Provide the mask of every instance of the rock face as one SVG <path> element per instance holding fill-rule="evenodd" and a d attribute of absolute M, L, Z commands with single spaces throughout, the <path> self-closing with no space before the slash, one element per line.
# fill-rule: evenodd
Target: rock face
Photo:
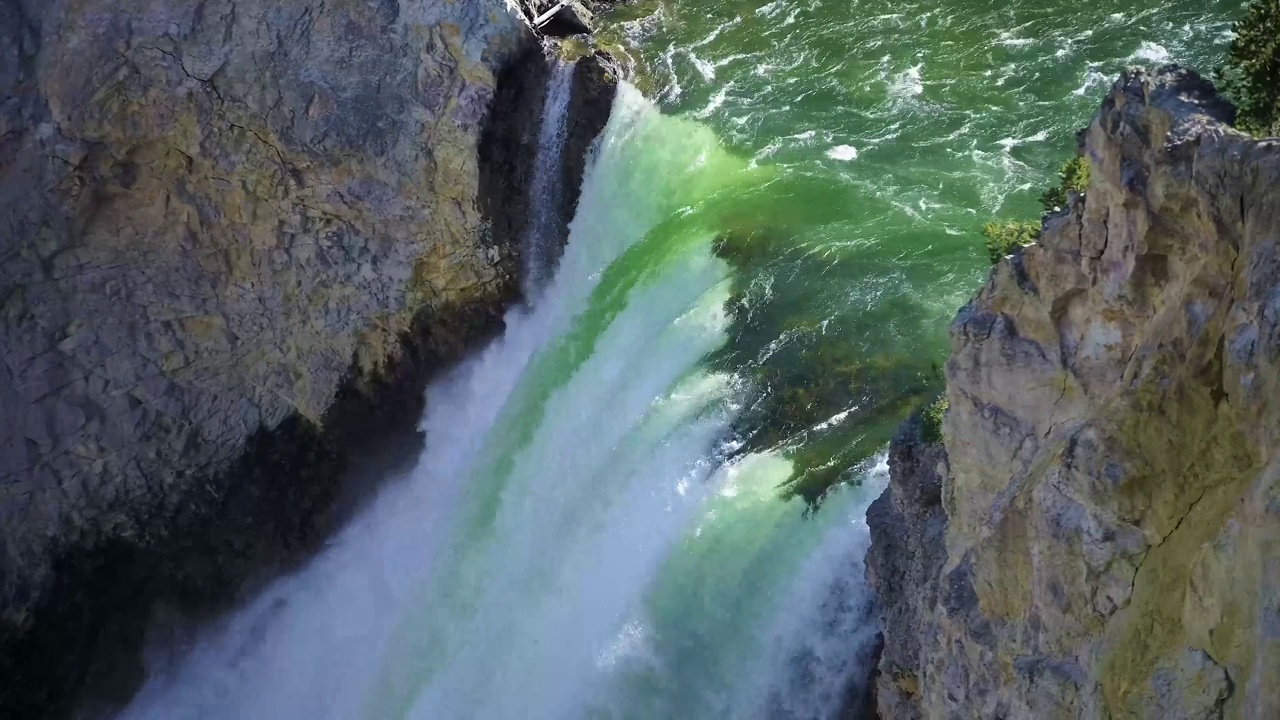
<path fill-rule="evenodd" d="M 947 368 L 949 412 L 944 424 L 945 452 L 898 441 L 891 490 L 871 515 L 873 540 L 868 575 L 882 597 L 886 623 L 878 705 L 883 717 L 1154 718 L 1280 717 L 1280 364 L 1280 141 L 1250 139 L 1228 128 L 1234 112 L 1202 78 L 1186 70 L 1165 67 L 1153 75 L 1133 70 L 1122 77 L 1081 139 L 1093 171 L 1088 192 L 1046 221 L 1041 242 L 1002 262 L 952 326 L 952 356 Z M 940 471 L 946 548 L 939 546 L 932 475 Z"/>
<path fill-rule="evenodd" d="M 866 571 L 869 583 L 883 599 L 883 635 L 892 639 L 881 651 L 875 696 L 883 718 L 919 718 L 919 707 L 911 700 L 919 693 L 920 648 L 927 646 L 938 628 L 931 611 L 937 601 L 937 578 L 945 560 L 946 517 L 941 504 L 942 482 L 948 473 L 946 452 L 940 442 L 928 442 L 922 435 L 919 415 L 905 422 L 892 442 L 889 460 L 892 483 L 867 511 L 874 549 L 868 553 Z"/>
<path fill-rule="evenodd" d="M 593 146 L 605 128 L 616 94 L 618 78 L 624 70 L 615 58 L 598 51 L 576 60 L 566 121 L 564 145 L 562 152 L 561 185 L 567 191 L 561 196 L 562 205 L 559 215 L 562 222 L 560 237 L 568 238 L 568 225 L 575 213 L 588 162 L 594 152 Z"/>
<path fill-rule="evenodd" d="M 0 717 L 56 717 L 68 713 L 85 686 L 127 696 L 141 666 L 118 658 L 138 646 L 152 603 L 213 604 L 265 565 L 284 563 L 323 534 L 348 444 L 394 412 L 416 416 L 426 375 L 499 323 L 503 306 L 517 296 L 519 224 L 503 197 L 523 198 L 528 162 L 517 143 L 484 150 L 494 126 L 540 116 L 541 49 L 521 19 L 499 0 L 298 0 L 0 0 L 0 678 Z"/>

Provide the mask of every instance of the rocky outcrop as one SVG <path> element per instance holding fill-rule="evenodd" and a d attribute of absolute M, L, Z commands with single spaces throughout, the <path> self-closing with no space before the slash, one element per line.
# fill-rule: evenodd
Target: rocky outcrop
<path fill-rule="evenodd" d="M 363 437 L 385 434 L 390 417 L 415 418 L 427 376 L 499 325 L 503 307 L 518 296 L 519 219 L 504 214 L 528 182 L 520 143 L 486 142 L 539 115 L 545 66 L 537 40 L 518 16 L 499 0 L 407 3 L 400 0 L 135 0 L 0 0 L 0 631 L 0 716 L 55 718 L 69 713 L 86 693 L 110 703 L 128 695 L 141 672 L 137 650 L 152 606 L 211 608 L 232 597 L 249 577 L 297 558 L 329 529 L 345 458 Z"/>
<path fill-rule="evenodd" d="M 583 0 L 518 0 L 518 4 L 533 27 L 540 33 L 546 36 L 556 38 L 566 38 L 591 34 L 596 24 L 594 13 Z"/>
<path fill-rule="evenodd" d="M 882 634 L 894 640 L 882 648 L 874 693 L 883 718 L 920 718 L 917 699 L 920 692 L 921 647 L 928 647 L 937 627 L 931 612 L 937 601 L 937 579 L 946 557 L 945 544 L 946 517 L 941 504 L 942 479 L 948 475 L 946 452 L 941 443 L 925 439 L 919 414 L 905 422 L 892 442 L 889 463 L 892 482 L 866 512 L 874 550 L 868 553 L 866 571 L 868 581 L 881 598 Z"/>
<path fill-rule="evenodd" d="M 1045 220 L 1041 242 L 999 263 L 979 295 L 955 318 L 947 373 L 949 412 L 944 424 L 946 459 L 897 463 L 888 500 L 871 517 L 874 541 L 867 575 L 882 597 L 886 619 L 879 706 L 884 717 L 1193 718 L 1280 717 L 1280 436 L 1280 141 L 1247 138 L 1228 127 L 1235 112 L 1196 73 L 1166 67 L 1155 74 L 1127 71 L 1081 139 L 1093 171 L 1087 193 Z M 942 478 L 941 506 L 945 512 L 945 560 L 937 573 L 927 572 L 936 533 L 927 488 L 934 472 L 949 470 Z M 922 452 L 898 441 L 895 457 Z"/>

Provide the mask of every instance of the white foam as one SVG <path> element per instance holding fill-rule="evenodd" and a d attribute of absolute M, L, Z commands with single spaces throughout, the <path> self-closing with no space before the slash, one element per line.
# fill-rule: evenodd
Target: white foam
<path fill-rule="evenodd" d="M 840 161 L 850 161 L 855 160 L 858 156 L 858 151 L 855 147 L 848 145 L 838 145 L 828 149 L 825 155 L 829 158 Z"/>
<path fill-rule="evenodd" d="M 1086 72 L 1083 78 L 1081 86 L 1072 92 L 1074 95 L 1081 96 L 1096 88 L 1106 87 L 1110 81 L 1110 76 L 1102 72 L 1096 66 L 1091 66 Z"/>
<path fill-rule="evenodd" d="M 895 75 L 889 85 L 888 90 L 890 97 L 898 99 L 909 99 L 920 95 L 924 88 L 922 76 L 923 62 Z"/>
<path fill-rule="evenodd" d="M 1136 51 L 1130 56 L 1129 60 L 1140 60 L 1155 63 L 1165 63 L 1169 61 L 1171 57 L 1169 50 L 1164 46 L 1154 42 L 1144 41 Z"/>
<path fill-rule="evenodd" d="M 726 30 L 742 22 L 742 16 L 735 16 L 735 17 L 718 25 L 703 39 L 691 45 L 692 48 L 697 48 L 705 46 L 713 42 Z"/>
<path fill-rule="evenodd" d="M 1025 47 L 1035 44 L 1036 40 L 1029 38 L 1022 38 L 1016 37 L 1014 31 L 1003 31 L 996 40 L 996 44 L 1008 47 Z"/>
<path fill-rule="evenodd" d="M 1007 137 L 998 141 L 997 144 L 1001 146 L 1006 153 L 1010 151 L 1015 147 L 1026 144 L 1046 141 L 1049 137 L 1049 130 L 1043 130 L 1025 138 L 1017 138 Z"/>
<path fill-rule="evenodd" d="M 693 114 L 694 117 L 700 118 L 707 118 L 723 105 L 732 86 L 732 82 L 717 91 L 704 107 Z"/>
<path fill-rule="evenodd" d="M 714 81 L 716 76 L 715 66 L 711 63 L 699 57 L 691 51 L 686 53 L 690 61 L 698 71 L 705 81 L 709 83 Z"/>

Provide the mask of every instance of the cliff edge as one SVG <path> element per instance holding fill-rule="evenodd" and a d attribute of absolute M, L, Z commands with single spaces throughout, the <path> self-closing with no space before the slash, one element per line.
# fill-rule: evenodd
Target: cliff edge
<path fill-rule="evenodd" d="M 960 311 L 952 326 L 943 448 L 905 431 L 894 444 L 891 487 L 869 513 L 873 540 L 867 576 L 881 597 L 885 642 L 877 688 L 882 717 L 1195 718 L 1280 716 L 1280 339 L 1280 140 L 1257 140 L 1230 129 L 1235 111 L 1195 72 L 1168 66 L 1153 73 L 1129 70 L 1115 85 L 1081 140 L 1092 169 L 1089 190 L 1046 219 L 1040 242 L 1000 262 L 976 298 Z"/>

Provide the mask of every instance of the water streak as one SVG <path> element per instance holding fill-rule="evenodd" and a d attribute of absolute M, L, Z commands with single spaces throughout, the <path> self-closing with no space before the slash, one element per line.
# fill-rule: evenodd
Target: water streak
<path fill-rule="evenodd" d="M 562 210 L 564 197 L 562 151 L 564 144 L 567 113 L 572 92 L 575 63 L 554 60 L 548 83 L 534 164 L 534 173 L 529 194 L 530 218 L 523 245 L 524 259 L 524 288 L 527 295 L 531 296 L 542 290 L 553 272 L 564 242 Z"/>

